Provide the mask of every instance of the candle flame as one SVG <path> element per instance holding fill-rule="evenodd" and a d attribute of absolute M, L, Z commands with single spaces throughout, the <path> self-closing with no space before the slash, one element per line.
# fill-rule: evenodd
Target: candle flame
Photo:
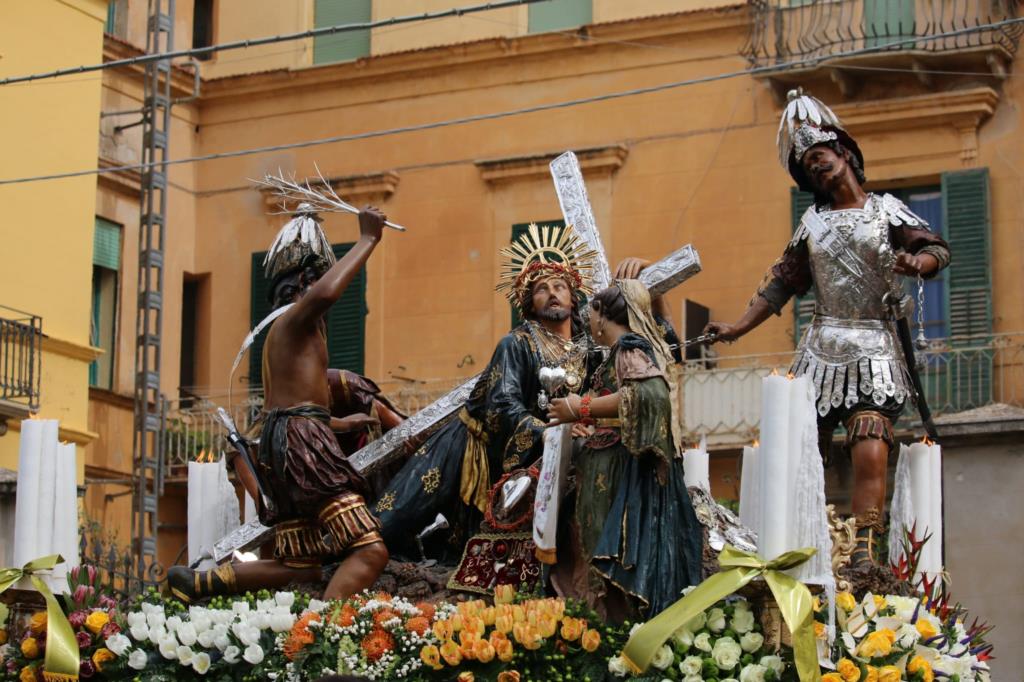
<path fill-rule="evenodd" d="M 795 374 L 794 374 L 791 372 L 787 372 L 786 377 L 786 378 L 791 380 L 794 379 L 795 379 Z"/>
<path fill-rule="evenodd" d="M 754 448 L 758 448 L 759 446 L 759 441 L 760 440 L 756 439 L 752 442 L 752 447 Z"/>
<path fill-rule="evenodd" d="M 931 446 L 935 444 L 935 442 L 930 439 L 927 435 L 926 435 L 922 437 L 921 442 L 927 446 Z"/>
<path fill-rule="evenodd" d="M 30 412 L 29 416 L 28 417 L 29 420 L 37 420 L 41 419 L 37 412 Z"/>
<path fill-rule="evenodd" d="M 778 376 L 779 374 L 779 372 L 777 368 L 773 368 L 771 372 L 770 371 L 770 376 Z"/>

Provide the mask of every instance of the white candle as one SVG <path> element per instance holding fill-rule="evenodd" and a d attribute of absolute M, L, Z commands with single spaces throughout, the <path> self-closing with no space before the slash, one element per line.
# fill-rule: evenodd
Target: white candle
<path fill-rule="evenodd" d="M 758 469 L 758 448 L 753 446 L 744 446 L 741 472 L 739 510 L 740 519 L 744 526 L 756 531 L 760 526 L 760 503 L 758 495 L 759 474 Z"/>
<path fill-rule="evenodd" d="M 60 444 L 57 449 L 57 465 L 55 489 L 54 536 L 54 547 L 52 551 L 60 554 L 65 561 L 55 567 L 54 574 L 56 581 L 55 588 L 65 592 L 67 585 L 64 579 L 70 569 L 79 563 L 78 533 L 79 529 L 78 516 L 76 448 L 75 444 Z"/>
<path fill-rule="evenodd" d="M 762 528 L 759 534 L 759 552 L 766 559 L 771 559 L 792 548 L 786 547 L 788 528 L 788 509 L 792 499 L 790 484 L 791 475 L 796 473 L 789 471 L 789 431 L 791 392 L 790 380 L 783 376 L 768 376 L 763 379 L 762 390 L 761 441 L 758 457 L 760 475 L 759 496 L 761 508 Z"/>
<path fill-rule="evenodd" d="M 918 442 L 911 445 L 909 449 L 911 488 L 911 501 L 915 526 L 915 539 L 919 540 L 929 533 L 933 531 L 932 522 L 931 491 L 932 481 L 930 449 L 927 444 Z M 931 549 L 933 541 L 929 539 L 919 557 L 918 572 L 932 575 L 936 572 Z"/>
<path fill-rule="evenodd" d="M 189 461 L 187 467 L 188 480 L 187 485 L 187 528 L 188 560 L 190 564 L 198 558 L 202 540 L 201 534 L 202 530 L 202 512 L 201 507 L 202 485 L 202 463 Z"/>
<path fill-rule="evenodd" d="M 941 446 L 937 443 L 931 445 L 929 449 L 930 497 L 930 525 L 933 535 L 929 543 L 931 547 L 930 562 L 937 572 L 941 571 L 944 565 L 942 548 L 943 536 L 943 518 L 942 509 L 943 505 L 942 484 L 942 461 Z"/>
<path fill-rule="evenodd" d="M 684 450 L 684 479 L 687 487 L 701 487 L 710 492 L 709 459 L 706 447 L 706 439 L 702 437 L 701 441 L 697 448 Z"/>
<path fill-rule="evenodd" d="M 15 511 L 15 532 L 13 556 L 14 567 L 19 567 L 41 556 L 37 550 L 39 510 L 39 488 L 42 444 L 45 439 L 57 437 L 57 422 L 53 420 L 38 420 L 22 420 L 19 445 L 19 457 Z"/>

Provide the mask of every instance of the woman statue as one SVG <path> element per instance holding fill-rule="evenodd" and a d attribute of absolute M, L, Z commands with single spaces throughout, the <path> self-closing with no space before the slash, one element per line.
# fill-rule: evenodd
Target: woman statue
<path fill-rule="evenodd" d="M 551 404 L 548 417 L 558 423 L 577 422 L 588 427 L 588 435 L 576 459 L 576 515 L 578 550 L 589 566 L 585 599 L 612 620 L 641 616 L 651 618 L 678 600 L 683 589 L 700 581 L 703 533 L 690 501 L 684 479 L 680 446 L 680 427 L 669 375 L 673 358 L 651 311 L 651 297 L 639 280 L 624 279 L 596 294 L 591 301 L 590 324 L 594 343 L 610 347 L 607 359 L 594 373 L 589 392 L 583 396 L 572 394 Z"/>

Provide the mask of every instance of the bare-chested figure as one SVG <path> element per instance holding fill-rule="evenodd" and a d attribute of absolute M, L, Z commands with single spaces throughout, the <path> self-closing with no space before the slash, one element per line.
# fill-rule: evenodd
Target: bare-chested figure
<path fill-rule="evenodd" d="M 379 243 L 385 216 L 370 206 L 359 213 L 360 238 L 356 245 L 337 263 L 314 214 L 300 212 L 293 221 L 304 221 L 291 230 L 286 226 L 268 253 L 266 273 L 270 280 L 273 309 L 291 305 L 270 327 L 263 354 L 264 414 L 256 465 L 261 485 L 271 504 L 259 503 L 260 520 L 275 530 L 274 559 L 227 565 L 205 572 L 176 567 L 169 570 L 168 581 L 174 595 L 186 601 L 211 595 L 285 586 L 293 582 L 319 582 L 323 565 L 342 559 L 323 596 L 328 599 L 343 599 L 372 585 L 388 561 L 388 553 L 379 534 L 380 524 L 364 505 L 368 488 L 365 480 L 348 462 L 331 428 L 331 393 L 327 378 L 328 363 L 325 316 Z M 250 495 L 259 500 L 256 482 L 248 468 L 240 465 L 236 472 Z"/>

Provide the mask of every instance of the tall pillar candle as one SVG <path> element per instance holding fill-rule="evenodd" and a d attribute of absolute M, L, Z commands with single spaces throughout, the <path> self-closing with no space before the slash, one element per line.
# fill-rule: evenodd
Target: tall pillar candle
<path fill-rule="evenodd" d="M 39 496 L 41 457 L 42 446 L 45 439 L 57 440 L 57 421 L 28 419 L 22 421 L 20 434 L 16 500 L 15 505 L 15 532 L 13 557 L 14 567 L 20 567 L 42 555 L 38 551 Z"/>
<path fill-rule="evenodd" d="M 55 489 L 54 536 L 53 552 L 58 553 L 64 558 L 64 562 L 55 567 L 54 574 L 57 584 L 53 587 L 62 591 L 67 588 L 64 579 L 69 569 L 79 564 L 79 549 L 78 545 L 79 533 L 77 486 L 76 446 L 72 444 L 58 444 Z"/>
<path fill-rule="evenodd" d="M 927 444 L 919 442 L 911 445 L 908 454 L 910 461 L 911 499 L 915 530 L 915 539 L 919 540 L 927 534 L 933 532 L 932 523 L 931 490 L 932 481 L 930 449 Z M 934 541 L 928 540 L 919 557 L 918 572 L 933 575 L 936 571 L 931 550 Z"/>
<path fill-rule="evenodd" d="M 739 510 L 740 519 L 744 526 L 756 531 L 760 524 L 760 502 L 758 496 L 759 475 L 757 462 L 758 448 L 753 446 L 744 446 L 741 472 Z"/>
<path fill-rule="evenodd" d="M 929 446 L 930 498 L 930 520 L 933 536 L 930 542 L 931 548 L 931 563 L 937 571 L 941 571 L 944 565 L 943 556 L 943 497 L 942 474 L 942 459 L 941 446 L 936 443 Z"/>
<path fill-rule="evenodd" d="M 791 496 L 790 485 L 791 473 L 788 469 L 789 455 L 788 450 L 789 446 L 790 380 L 783 376 L 772 375 L 763 378 L 762 389 L 761 441 L 758 455 L 760 476 L 759 491 L 762 524 L 759 533 L 759 551 L 764 558 L 771 559 L 792 548 L 785 547 L 788 528 L 788 508 Z"/>
<path fill-rule="evenodd" d="M 706 440 L 702 438 L 698 448 L 684 450 L 684 479 L 687 487 L 702 487 L 710 492 L 709 461 L 706 445 Z"/>
<path fill-rule="evenodd" d="M 203 463 L 190 461 L 187 465 L 187 529 L 188 561 L 191 565 L 198 557 L 202 542 L 202 511 L 201 507 Z"/>

